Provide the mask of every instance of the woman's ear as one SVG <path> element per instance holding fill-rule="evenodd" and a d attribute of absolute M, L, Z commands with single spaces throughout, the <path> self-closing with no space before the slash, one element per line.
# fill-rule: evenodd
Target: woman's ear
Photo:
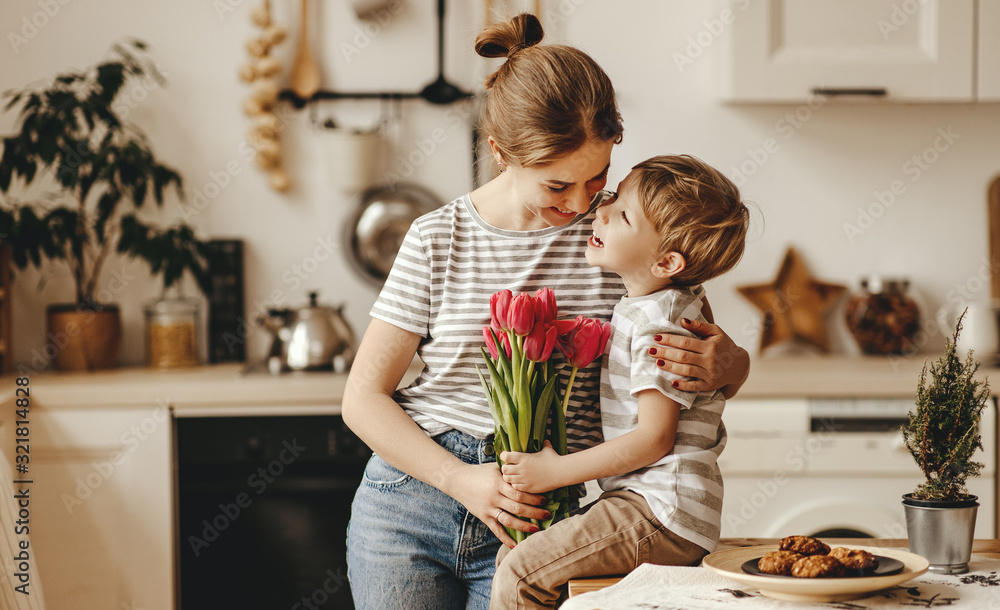
<path fill-rule="evenodd" d="M 654 264 L 651 269 L 651 273 L 656 277 L 662 279 L 669 279 L 684 270 L 686 266 L 686 260 L 681 253 L 674 251 L 669 251 Z"/>
<path fill-rule="evenodd" d="M 488 143 L 492 154 L 497 164 L 502 167 L 505 167 L 507 164 L 494 139 L 491 135 L 488 138 Z"/>

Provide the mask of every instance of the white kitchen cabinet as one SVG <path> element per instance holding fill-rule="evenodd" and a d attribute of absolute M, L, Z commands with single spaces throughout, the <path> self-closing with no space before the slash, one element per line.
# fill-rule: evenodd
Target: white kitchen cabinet
<path fill-rule="evenodd" d="M 949 102 L 1000 101 L 1000 0 L 838 0 L 725 0 L 717 20 L 724 28 L 716 28 L 723 43 L 722 98 L 737 102 L 802 102 L 820 93 L 854 99 L 912 102 Z"/>
<path fill-rule="evenodd" d="M 50 411 L 43 407 L 40 389 L 32 407 L 30 420 L 31 546 L 47 607 L 103 610 L 127 608 L 166 610 L 174 608 L 173 591 L 170 418 L 164 405 L 127 408 Z M 9 417 L 0 427 L 3 431 L 2 451 L 13 456 L 11 424 Z"/>
<path fill-rule="evenodd" d="M 979 0 L 978 9 L 978 47 L 979 51 L 977 59 L 978 86 L 977 95 L 978 101 L 1000 102 L 1000 0 Z"/>

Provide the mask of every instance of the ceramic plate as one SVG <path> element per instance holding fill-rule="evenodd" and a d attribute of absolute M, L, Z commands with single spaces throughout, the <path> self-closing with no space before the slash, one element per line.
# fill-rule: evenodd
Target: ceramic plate
<path fill-rule="evenodd" d="M 851 545 L 834 545 L 854 549 L 860 549 L 902 562 L 902 570 L 894 574 L 863 577 L 820 579 L 776 578 L 745 573 L 742 568 L 745 562 L 758 558 L 769 552 L 778 550 L 777 544 L 733 549 L 713 553 L 704 558 L 702 565 L 711 571 L 757 589 L 765 596 L 781 600 L 816 603 L 857 599 L 879 590 L 900 584 L 917 577 L 927 571 L 929 563 L 925 558 L 900 549 Z"/>
<path fill-rule="evenodd" d="M 890 575 L 898 573 L 902 571 L 904 567 L 904 562 L 896 559 L 873 553 L 878 561 L 876 568 L 860 569 L 846 569 L 843 578 L 852 578 Z M 741 567 L 744 572 L 750 574 L 775 578 L 796 578 L 793 576 L 789 576 L 774 574 L 769 574 L 760 570 L 758 562 L 762 557 L 757 557 L 744 562 Z"/>

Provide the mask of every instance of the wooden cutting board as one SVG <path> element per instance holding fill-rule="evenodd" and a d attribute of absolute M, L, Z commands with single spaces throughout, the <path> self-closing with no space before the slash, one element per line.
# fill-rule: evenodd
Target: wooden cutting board
<path fill-rule="evenodd" d="M 994 302 L 1000 302 L 1000 176 L 996 176 L 988 187 L 988 201 L 989 245 L 989 253 L 991 285 L 991 297 Z"/>

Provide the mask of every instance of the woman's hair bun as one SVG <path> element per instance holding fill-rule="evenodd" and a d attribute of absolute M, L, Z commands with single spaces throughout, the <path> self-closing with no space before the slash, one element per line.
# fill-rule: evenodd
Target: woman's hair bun
<path fill-rule="evenodd" d="M 502 57 L 510 58 L 519 51 L 537 44 L 542 40 L 544 32 L 540 22 L 537 17 L 529 13 L 521 13 L 508 21 L 492 24 L 480 33 L 475 42 L 475 51 L 481 56 L 489 58 Z"/>

